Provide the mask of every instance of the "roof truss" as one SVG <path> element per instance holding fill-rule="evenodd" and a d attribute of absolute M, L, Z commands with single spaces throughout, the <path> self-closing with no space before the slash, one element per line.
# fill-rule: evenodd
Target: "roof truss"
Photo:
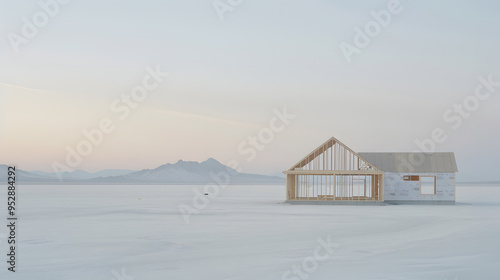
<path fill-rule="evenodd" d="M 317 170 L 346 171 L 364 170 L 381 171 L 361 157 L 355 152 L 344 144 L 335 138 L 333 136 L 309 154 L 288 170 L 288 171 L 303 170 Z"/>

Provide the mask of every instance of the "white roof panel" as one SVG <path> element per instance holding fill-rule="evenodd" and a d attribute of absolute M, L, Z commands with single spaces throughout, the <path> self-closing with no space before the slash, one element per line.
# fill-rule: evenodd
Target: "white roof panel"
<path fill-rule="evenodd" d="M 379 169 L 385 172 L 413 172 L 418 173 L 437 172 L 446 173 L 457 172 L 458 170 L 454 154 L 453 152 L 442 152 L 440 153 L 359 153 L 359 155 Z"/>

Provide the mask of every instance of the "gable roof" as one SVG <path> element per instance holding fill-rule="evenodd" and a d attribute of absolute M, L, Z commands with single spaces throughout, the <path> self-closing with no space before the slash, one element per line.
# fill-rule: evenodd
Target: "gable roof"
<path fill-rule="evenodd" d="M 337 152 L 342 149 L 342 153 L 346 151 L 352 155 L 354 161 L 354 157 L 358 162 L 351 165 L 353 166 L 343 169 L 348 170 L 353 170 L 353 168 L 357 168 L 358 170 L 365 169 L 369 169 L 377 171 L 381 171 L 368 161 L 363 158 L 358 154 L 341 142 L 335 138 L 332 137 L 325 142 L 302 159 L 288 170 L 289 171 L 300 169 L 313 162 L 317 158 L 330 150 L 331 153 L 334 154 L 334 148 L 337 147 Z M 333 164 L 328 165 L 323 163 L 323 165 L 319 164 L 313 167 L 316 170 L 324 170 L 327 168 L 331 170 L 344 170 L 341 168 L 337 167 Z M 319 165 L 319 169 L 315 167 Z"/>
<path fill-rule="evenodd" d="M 358 153 L 361 156 L 379 169 L 385 172 L 395 172 L 402 173 L 406 172 L 425 173 L 437 172 L 446 173 L 458 172 L 457 163 L 456 165 L 455 157 L 453 152 L 427 153 L 366 153 Z"/>

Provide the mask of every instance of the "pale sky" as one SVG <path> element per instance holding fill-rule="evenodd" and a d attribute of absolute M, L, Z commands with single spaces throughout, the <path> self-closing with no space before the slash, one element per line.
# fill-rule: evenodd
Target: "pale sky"
<path fill-rule="evenodd" d="M 500 82 L 500 1 L 400 1 L 399 10 L 370 39 L 370 43 L 351 56 L 349 64 L 340 47 L 342 41 L 355 47 L 356 26 L 362 30 L 375 18 L 370 11 L 387 10 L 389 1 L 253 1 L 219 0 L 225 5 L 235 5 L 220 18 L 211 0 L 169 1 L 72 1 L 47 8 L 54 15 L 43 23 L 45 13 L 37 0 L 1 1 L 0 25 L 0 163 L 17 163 L 20 169 L 50 171 L 54 162 L 66 163 L 67 147 L 73 148 L 86 139 L 81 130 L 97 129 L 103 119 L 110 119 L 114 128 L 75 168 L 84 170 L 153 168 L 179 159 L 202 161 L 212 156 L 223 163 L 234 160 L 242 166 L 243 172 L 270 174 L 286 170 L 332 135 L 358 152 L 418 151 L 415 141 L 430 137 L 433 129 L 442 128 L 447 138 L 436 145 L 435 151 L 454 151 L 459 169 L 457 181 L 500 180 L 498 159 L 500 155 L 500 86 L 493 86 L 490 95 L 485 85 L 480 89 L 482 101 L 473 96 L 482 78 Z M 122 120 L 112 105 L 122 95 L 129 95 L 134 87 L 141 85 L 150 66 L 171 74 Z M 237 150 L 241 144 L 246 151 L 252 147 L 241 143 L 250 137 L 267 132 L 275 111 L 285 109 L 295 117 L 256 152 L 254 160 Z M 465 101 L 470 102 L 463 116 L 454 111 L 448 112 L 448 122 L 442 115 Z M 32 23 L 34 15 L 40 25 L 35 32 L 23 34 L 28 28 L 25 19 Z M 14 51 L 12 37 L 15 32 L 18 52 Z"/>

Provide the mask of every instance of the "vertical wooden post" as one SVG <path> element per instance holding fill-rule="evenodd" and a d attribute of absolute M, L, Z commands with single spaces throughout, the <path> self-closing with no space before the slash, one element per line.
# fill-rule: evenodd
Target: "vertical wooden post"
<path fill-rule="evenodd" d="M 378 200 L 383 201 L 385 200 L 384 195 L 384 174 L 380 174 L 382 175 L 379 175 L 381 179 L 379 180 L 381 181 L 380 184 L 380 199 Z"/>
<path fill-rule="evenodd" d="M 336 190 L 336 175 L 333 175 L 333 199 L 336 200 L 337 191 Z"/>
<path fill-rule="evenodd" d="M 295 182 L 295 175 L 291 174 L 287 174 L 287 200 L 296 199 Z"/>
<path fill-rule="evenodd" d="M 364 179 L 364 197 L 367 197 L 367 186 L 366 181 L 367 179 L 365 174 Z"/>

